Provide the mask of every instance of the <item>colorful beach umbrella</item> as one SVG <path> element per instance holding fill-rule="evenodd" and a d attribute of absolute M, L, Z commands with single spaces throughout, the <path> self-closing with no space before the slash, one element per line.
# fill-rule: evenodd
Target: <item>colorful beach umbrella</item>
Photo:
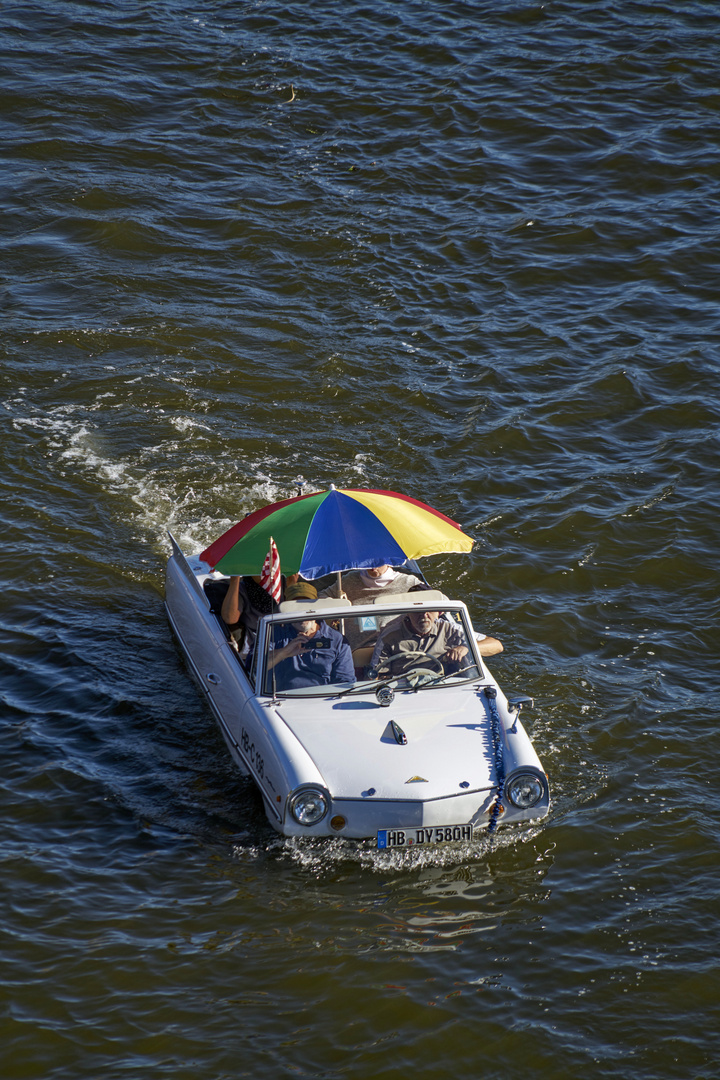
<path fill-rule="evenodd" d="M 338 489 L 331 490 L 303 495 L 266 506 L 248 515 L 211 544 L 200 556 L 209 566 L 225 574 L 257 575 L 269 550 L 270 538 L 274 537 L 284 574 L 300 573 L 308 580 L 347 569 L 401 564 L 410 559 L 448 552 L 470 552 L 474 543 L 455 522 L 422 502 L 401 494 L 384 490 Z"/>

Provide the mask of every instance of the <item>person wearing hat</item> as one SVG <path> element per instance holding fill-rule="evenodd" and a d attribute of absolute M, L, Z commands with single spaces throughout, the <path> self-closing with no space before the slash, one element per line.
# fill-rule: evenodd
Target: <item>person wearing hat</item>
<path fill-rule="evenodd" d="M 340 683 L 354 683 L 355 677 L 351 649 L 344 636 L 323 621 L 313 618 L 310 613 L 304 613 L 300 619 L 277 625 L 268 655 L 268 676 L 273 689 L 280 691 L 299 689 L 304 687 Z M 297 602 L 300 609 L 317 599 L 317 590 L 308 582 L 294 581 L 286 586 L 285 600 Z"/>
<path fill-rule="evenodd" d="M 288 576 L 286 580 L 286 586 L 284 594 L 284 600 L 291 601 L 308 600 L 313 601 L 317 600 L 318 594 L 315 586 L 308 582 L 300 579 L 298 574 Z"/>

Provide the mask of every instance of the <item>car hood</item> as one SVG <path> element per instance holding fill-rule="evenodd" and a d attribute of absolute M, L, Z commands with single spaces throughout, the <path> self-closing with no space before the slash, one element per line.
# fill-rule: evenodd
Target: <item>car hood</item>
<path fill-rule="evenodd" d="M 429 689 L 418 692 L 397 692 L 390 707 L 379 706 L 373 693 L 332 699 L 311 698 L 286 698 L 275 709 L 313 760 L 333 797 L 360 798 L 373 788 L 376 798 L 428 800 L 490 787 L 494 782 L 494 766 L 488 719 L 481 699 L 473 686 Z M 398 743 L 391 728 L 393 720 L 408 738 L 405 746 Z"/>

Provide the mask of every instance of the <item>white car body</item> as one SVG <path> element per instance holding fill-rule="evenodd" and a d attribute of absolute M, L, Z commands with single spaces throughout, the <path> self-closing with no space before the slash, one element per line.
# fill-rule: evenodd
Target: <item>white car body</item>
<path fill-rule="evenodd" d="M 171 625 L 193 677 L 204 692 L 234 761 L 258 786 L 270 824 L 283 836 L 338 836 L 357 839 L 376 838 L 379 848 L 470 839 L 475 829 L 544 817 L 550 808 L 547 778 L 518 716 L 481 659 L 466 605 L 443 597 L 442 610 L 463 627 L 472 648 L 474 679 L 458 675 L 443 685 L 403 686 L 403 679 L 393 679 L 394 699 L 385 707 L 377 698 L 378 679 L 347 686 L 330 685 L 294 693 L 264 692 L 270 677 L 263 679 L 263 658 L 273 626 L 289 616 L 275 613 L 260 620 L 255 651 L 257 662 L 248 674 L 203 588 L 206 580 L 223 580 L 196 557 L 186 558 L 173 539 L 173 553 L 167 566 L 166 607 Z M 300 603 L 296 610 L 339 624 L 350 614 L 377 614 L 379 608 L 328 600 Z M 327 806 L 319 821 L 303 825 L 292 813 L 299 792 L 314 792 Z M 437 608 L 437 595 L 419 593 L 384 607 L 393 615 L 409 610 Z M 540 797 L 529 807 L 518 806 L 508 795 L 520 774 Z M 503 792 L 496 808 L 499 780 Z M 494 695 L 496 718 L 488 697 Z"/>

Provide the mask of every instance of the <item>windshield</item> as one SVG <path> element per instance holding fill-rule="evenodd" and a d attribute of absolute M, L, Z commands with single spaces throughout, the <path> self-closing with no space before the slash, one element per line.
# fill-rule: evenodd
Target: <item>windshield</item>
<path fill-rule="evenodd" d="M 399 686 L 419 687 L 440 684 L 452 679 L 476 679 L 480 676 L 460 613 L 418 609 L 402 612 L 333 615 L 324 619 L 312 615 L 271 624 L 265 670 L 265 694 L 294 693 L 300 694 L 335 693 L 358 683 L 396 681 Z"/>

